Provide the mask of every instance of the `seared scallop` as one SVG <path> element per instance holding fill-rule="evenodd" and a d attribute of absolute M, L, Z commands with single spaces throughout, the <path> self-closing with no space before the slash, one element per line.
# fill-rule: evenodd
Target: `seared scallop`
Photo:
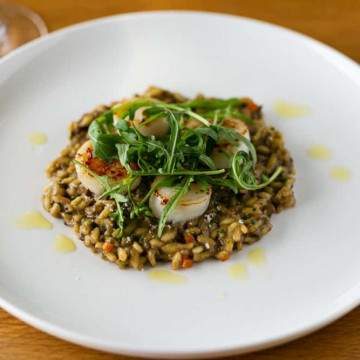
<path fill-rule="evenodd" d="M 110 184 L 113 185 L 122 183 L 128 179 L 128 174 L 126 170 L 119 161 L 113 160 L 115 161 L 108 162 L 94 156 L 93 151 L 93 147 L 90 140 L 84 143 L 79 149 L 76 154 L 75 159 L 77 162 L 75 166 L 78 178 L 83 186 L 98 196 L 105 190 L 102 184 L 94 174 L 101 176 L 107 176 Z M 139 185 L 140 177 L 133 185 L 133 189 Z"/>
<path fill-rule="evenodd" d="M 177 205 L 170 213 L 167 219 L 168 222 L 176 223 L 183 222 L 199 217 L 207 210 L 210 201 L 212 190 L 210 186 L 205 189 L 196 183 L 192 183 L 189 188 L 189 191 L 181 197 Z M 174 196 L 177 190 L 175 187 L 160 187 L 152 194 L 149 201 L 149 205 L 152 212 L 157 218 L 160 218 L 165 207 L 173 196 Z"/>

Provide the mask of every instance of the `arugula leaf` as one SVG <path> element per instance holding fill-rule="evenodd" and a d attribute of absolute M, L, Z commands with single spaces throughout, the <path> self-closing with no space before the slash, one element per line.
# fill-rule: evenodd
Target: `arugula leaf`
<path fill-rule="evenodd" d="M 136 99 L 124 102 L 125 103 L 118 104 L 112 107 L 112 109 L 113 113 L 117 115 L 120 119 L 125 119 L 128 115 L 132 120 L 136 111 L 136 110 L 142 107 L 149 106 L 153 106 L 161 102 L 157 100 L 148 98 L 136 98 Z"/>
<path fill-rule="evenodd" d="M 220 126 L 217 125 L 216 128 L 218 132 L 219 136 L 219 142 L 225 141 L 231 144 L 237 144 L 241 142 L 245 144 L 249 150 L 253 161 L 253 163 L 254 167 L 257 161 L 257 157 L 256 150 L 251 141 L 234 130 L 233 129 Z"/>
<path fill-rule="evenodd" d="M 111 132 L 111 131 L 113 128 L 113 112 L 110 110 L 103 112 L 99 117 L 95 119 L 107 132 Z"/>
<path fill-rule="evenodd" d="M 119 193 L 113 193 L 111 196 L 111 198 L 115 201 L 117 209 L 115 213 L 113 215 L 117 223 L 119 231 L 118 235 L 119 237 L 122 236 L 124 225 L 124 219 L 123 210 L 121 204 L 127 202 L 128 200 L 125 196 Z"/>
<path fill-rule="evenodd" d="M 237 184 L 234 179 L 226 178 L 222 178 L 210 176 L 207 176 L 203 178 L 203 176 L 199 177 L 204 179 L 202 180 L 204 181 L 211 185 L 216 186 L 229 188 L 231 190 L 236 194 L 238 193 L 238 188 Z M 196 176 L 196 181 L 198 181 L 198 179 Z"/>
<path fill-rule="evenodd" d="M 129 165 L 128 158 L 128 154 L 130 146 L 131 145 L 127 144 L 117 143 L 116 146 L 118 154 L 118 157 L 121 164 L 123 166 L 127 169 L 128 172 L 131 172 L 131 169 Z"/>
<path fill-rule="evenodd" d="M 124 131 L 119 135 L 121 140 L 120 143 L 126 143 L 132 145 L 136 145 L 138 142 L 138 137 L 136 133 L 133 129 L 130 129 L 126 132 Z"/>
<path fill-rule="evenodd" d="M 117 202 L 120 203 L 124 203 L 128 201 L 128 198 L 122 194 L 120 193 L 115 193 L 110 196 Z"/>
<path fill-rule="evenodd" d="M 249 140 L 245 137 L 241 135 L 239 135 L 240 141 L 244 143 L 248 147 L 250 154 L 250 155 L 252 159 L 252 166 L 254 169 L 257 162 L 257 155 L 256 150 L 254 146 L 251 142 L 250 140 Z"/>
<path fill-rule="evenodd" d="M 104 188 L 104 192 L 99 196 L 99 199 L 101 199 L 107 196 L 111 196 L 110 197 L 114 194 L 119 193 L 125 193 L 127 189 L 127 185 L 126 181 L 124 181 L 119 184 L 116 184 L 112 186 L 108 183 Z"/>
<path fill-rule="evenodd" d="M 173 110 L 181 114 L 184 114 L 191 118 L 193 118 L 201 122 L 203 125 L 208 126 L 210 125 L 210 122 L 198 113 L 192 111 L 192 110 L 179 106 L 181 105 L 175 104 L 162 104 L 161 107 L 165 108 L 163 109 Z"/>
<path fill-rule="evenodd" d="M 174 114 L 170 111 L 168 113 L 168 117 L 170 128 L 170 134 L 168 151 L 169 153 L 169 157 L 165 168 L 168 172 L 172 172 L 174 170 L 175 166 L 175 152 L 178 140 L 179 130 L 179 125 L 177 120 Z"/>
<path fill-rule="evenodd" d="M 129 125 L 127 121 L 123 119 L 120 119 L 116 121 L 115 126 L 118 130 L 123 131 L 127 131 L 129 129 Z"/>
<path fill-rule="evenodd" d="M 96 120 L 91 123 L 89 127 L 88 134 L 93 146 L 94 150 L 94 155 L 104 160 L 108 160 L 113 158 L 116 154 L 116 150 L 115 146 L 120 140 L 119 136 L 114 134 L 110 134 L 106 132 L 103 124 Z"/>
<path fill-rule="evenodd" d="M 254 173 L 252 171 L 253 167 L 253 163 L 250 158 L 248 154 L 240 150 L 232 159 L 231 169 L 231 173 L 233 178 L 236 182 L 239 188 L 253 191 L 263 188 L 267 186 L 278 177 L 283 170 L 283 168 L 279 166 L 274 172 L 266 181 L 261 183 L 257 183 Z"/>
<path fill-rule="evenodd" d="M 238 143 L 240 138 L 240 134 L 233 129 L 218 125 L 214 126 L 214 128 L 216 128 L 218 135 L 218 142 L 226 142 L 232 144 L 236 144 Z"/>
<path fill-rule="evenodd" d="M 237 98 L 223 99 L 214 98 L 210 99 L 206 98 L 198 98 L 178 105 L 187 108 L 195 109 L 198 111 L 200 110 L 205 118 L 213 119 L 216 123 L 220 120 L 222 120 L 226 117 L 232 117 L 237 118 L 242 120 L 248 124 L 253 124 L 253 120 L 249 117 L 244 114 L 241 110 L 241 106 L 244 104 L 243 100 Z"/>
<path fill-rule="evenodd" d="M 217 169 L 215 164 L 212 159 L 208 156 L 204 154 L 200 154 L 199 159 L 199 160 L 211 169 L 215 170 L 216 169 Z"/>
<path fill-rule="evenodd" d="M 210 127 L 200 127 L 196 128 L 193 130 L 196 134 L 205 135 L 211 138 L 216 142 L 217 142 L 219 138 L 218 131 L 218 127 L 213 125 L 208 126 Z"/>

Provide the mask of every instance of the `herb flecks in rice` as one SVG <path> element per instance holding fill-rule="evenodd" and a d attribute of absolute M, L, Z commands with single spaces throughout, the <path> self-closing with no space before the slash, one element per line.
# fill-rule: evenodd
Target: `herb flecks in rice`
<path fill-rule="evenodd" d="M 130 210 L 125 206 L 123 210 L 123 228 L 120 233 L 117 219 L 113 216 L 118 206 L 113 198 L 105 197 L 98 199 L 80 183 L 77 177 L 73 160 L 79 148 L 88 138 L 88 128 L 95 119 L 115 105 L 100 106 L 70 124 L 70 143 L 48 167 L 47 174 L 52 182 L 44 189 L 43 205 L 46 210 L 55 217 L 62 218 L 65 224 L 73 228 L 85 245 L 108 261 L 115 263 L 121 268 L 132 267 L 140 270 L 147 264 L 154 267 L 160 262 L 170 262 L 174 269 L 191 267 L 193 263 L 200 262 L 209 258 L 215 258 L 222 261 L 227 260 L 233 251 L 241 250 L 245 244 L 252 244 L 271 230 L 270 216 L 274 213 L 278 213 L 287 208 L 294 206 L 295 202 L 293 190 L 295 172 L 292 159 L 285 147 L 281 133 L 272 127 L 266 126 L 262 117 L 261 108 L 248 99 L 243 98 L 241 112 L 231 115 L 251 121 L 248 126 L 251 134 L 251 141 L 255 148 L 257 155 L 255 174 L 258 179 L 263 177 L 268 179 L 280 166 L 282 170 L 274 180 L 260 189 L 242 189 L 236 194 L 228 187 L 216 187 L 212 194 L 209 206 L 204 215 L 181 224 L 163 223 L 163 229 L 160 237 L 158 231 L 158 220 L 147 216 L 130 218 Z M 156 88 L 150 88 L 141 98 L 147 97 L 170 103 L 187 103 L 191 105 L 200 100 L 204 102 L 205 98 L 201 96 L 189 101 L 180 95 Z M 131 194 L 135 200 L 143 199 L 149 190 L 152 179 L 143 178 L 139 187 Z M 241 175 L 237 180 L 242 183 Z"/>

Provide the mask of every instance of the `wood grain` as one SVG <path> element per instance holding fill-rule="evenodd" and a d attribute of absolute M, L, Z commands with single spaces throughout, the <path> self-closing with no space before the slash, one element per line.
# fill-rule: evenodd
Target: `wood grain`
<path fill-rule="evenodd" d="M 217 0 L 103 0 L 19 0 L 18 2 L 28 6 L 40 14 L 44 19 L 51 31 L 82 21 L 119 13 L 148 10 L 169 9 L 187 9 L 213 11 L 235 14 L 264 20 L 288 27 L 311 36 L 336 48 L 351 57 L 356 61 L 360 61 L 360 0 L 338 0 L 328 1 L 318 0 L 306 1 L 284 0 L 227 0 L 223 1 Z M 276 348 L 249 355 L 242 356 L 241 359 L 252 360 L 302 359 L 327 360 L 360 359 L 360 307 L 340 320 L 326 328 L 304 338 Z M 0 360 L 45 359 L 101 360 L 118 359 L 126 360 L 131 358 L 98 352 L 68 343 L 43 333 L 29 326 L 0 310 Z"/>
<path fill-rule="evenodd" d="M 166 9 L 188 9 L 220 12 L 252 17 L 285 26 L 311 36 L 336 48 L 356 60 L 360 62 L 360 46 L 359 42 L 360 28 L 360 0 L 354 0 L 236 0 L 100 0 L 17 0 L 32 8 L 42 16 L 48 25 L 51 31 L 78 22 L 114 14 L 127 12 Z"/>

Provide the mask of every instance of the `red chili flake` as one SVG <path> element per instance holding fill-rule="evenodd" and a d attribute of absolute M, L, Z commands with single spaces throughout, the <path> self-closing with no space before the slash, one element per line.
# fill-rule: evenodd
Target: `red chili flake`
<path fill-rule="evenodd" d="M 155 190 L 154 195 L 159 198 L 160 198 L 161 204 L 162 205 L 166 205 L 169 201 L 170 199 L 165 196 L 164 196 L 161 194 L 160 193 L 158 190 Z"/>

